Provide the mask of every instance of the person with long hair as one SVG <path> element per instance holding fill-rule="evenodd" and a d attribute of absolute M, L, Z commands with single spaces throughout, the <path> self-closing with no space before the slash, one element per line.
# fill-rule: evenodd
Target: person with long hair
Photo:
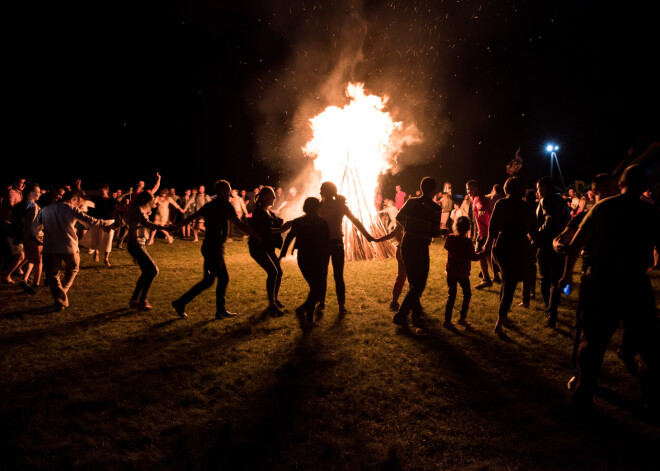
<path fill-rule="evenodd" d="M 297 259 L 299 268 L 310 290 L 305 302 L 296 309 L 296 314 L 303 330 L 309 330 L 314 326 L 313 317 L 316 305 L 321 299 L 324 283 L 324 269 L 327 265 L 329 246 L 329 229 L 326 221 L 318 216 L 320 202 L 317 198 L 311 197 L 305 200 L 303 206 L 304 216 L 292 220 L 292 228 L 285 240 L 279 258 L 285 257 L 292 240 L 296 240 L 294 248 L 298 251 Z"/>
<path fill-rule="evenodd" d="M 268 302 L 268 311 L 275 316 L 282 316 L 284 306 L 277 298 L 281 282 L 282 270 L 279 259 L 275 253 L 276 248 L 280 249 L 283 243 L 281 234 L 290 228 L 292 221 L 285 223 L 269 210 L 275 200 L 275 193 L 272 187 L 264 186 L 256 197 L 255 208 L 252 214 L 252 227 L 258 238 L 253 233 L 248 240 L 249 252 L 251 256 L 267 273 L 266 283 Z"/>
<path fill-rule="evenodd" d="M 500 291 L 500 300 L 498 312 L 498 318 L 495 328 L 495 333 L 503 334 L 503 327 L 508 324 L 508 313 L 512 303 L 518 282 L 523 281 L 526 270 L 526 260 L 532 250 L 531 239 L 536 233 L 535 215 L 532 207 L 523 199 L 525 195 L 525 183 L 518 177 L 510 177 L 503 186 L 506 197 L 497 201 L 493 210 L 489 226 L 487 239 L 483 250 L 480 255 L 488 254 L 491 250 L 495 261 L 499 267 L 502 275 L 502 283 Z"/>
<path fill-rule="evenodd" d="M 220 180 L 214 184 L 213 190 L 217 197 L 206 204 L 196 212 L 179 222 L 178 226 L 185 226 L 196 220 L 204 218 L 206 227 L 206 233 L 201 249 L 204 260 L 204 275 L 202 280 L 193 286 L 190 290 L 174 301 L 172 305 L 179 316 L 183 318 L 187 317 L 185 310 L 186 305 L 202 292 L 212 286 L 216 278 L 218 279 L 216 291 L 216 319 L 223 319 L 236 316 L 236 313 L 228 312 L 225 306 L 225 295 L 229 277 L 224 258 L 224 244 L 228 236 L 230 222 L 244 232 L 252 235 L 257 243 L 260 239 L 257 233 L 239 219 L 229 200 L 232 190 L 228 181 Z"/>
<path fill-rule="evenodd" d="M 344 217 L 347 217 L 360 232 L 366 237 L 369 242 L 375 242 L 374 238 L 354 215 L 347 206 L 345 197 L 338 194 L 337 188 L 334 183 L 328 181 L 321 184 L 320 190 L 321 202 L 319 214 L 328 224 L 330 235 L 330 246 L 329 255 L 332 265 L 339 311 L 341 315 L 346 314 L 345 299 L 345 284 L 343 276 L 344 264 L 344 250 L 342 224 Z M 327 289 L 327 280 L 323 292 L 323 296 L 318 308 L 322 311 L 325 307 L 325 297 Z M 327 279 L 327 264 L 325 278 Z"/>
<path fill-rule="evenodd" d="M 145 311 L 153 309 L 147 298 L 149 290 L 154 279 L 159 273 L 158 268 L 146 249 L 146 239 L 145 230 L 167 230 L 169 227 L 153 223 L 148 219 L 153 203 L 153 195 L 147 191 L 141 191 L 135 198 L 133 204 L 124 218 L 128 228 L 127 239 L 127 250 L 141 269 L 141 274 L 136 283 L 135 289 L 129 302 L 130 307 Z"/>

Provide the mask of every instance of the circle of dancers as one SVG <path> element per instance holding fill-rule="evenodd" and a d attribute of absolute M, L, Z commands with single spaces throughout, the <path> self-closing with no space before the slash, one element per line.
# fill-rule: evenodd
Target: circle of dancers
<path fill-rule="evenodd" d="M 216 181 L 209 196 L 204 185 L 178 196 L 174 189 L 160 189 L 160 174 L 149 190 L 142 180 L 124 196 L 118 191 L 111 194 L 107 183 L 87 195 L 77 180 L 74 185 L 42 191 L 38 183 L 18 179 L 4 192 L 0 209 L 2 220 L 2 283 L 14 283 L 13 276 L 20 275 L 19 286 L 31 296 L 39 292 L 43 273 L 57 312 L 69 307 L 68 293 L 81 266 L 79 245 L 87 247 L 93 260 L 111 267 L 110 254 L 116 239 L 116 249 L 127 250 L 141 270 L 128 306 L 145 312 L 153 309 L 147 295 L 159 269 L 147 250 L 160 231 L 171 244 L 176 233 L 199 242 L 199 231 L 206 233 L 200 248 L 203 259 L 202 279 L 170 303 L 180 318 L 187 318 L 187 308 L 199 294 L 216 284 L 216 320 L 236 317 L 225 304 L 229 275 L 225 260 L 225 245 L 233 236 L 246 237 L 250 256 L 266 274 L 266 312 L 275 317 L 284 316 L 286 307 L 278 297 L 283 273 L 281 261 L 291 249 L 297 252 L 297 264 L 309 288 L 305 301 L 293 310 L 302 330 L 307 333 L 321 322 L 325 309 L 328 268 L 332 263 L 339 316 L 347 315 L 342 222 L 347 218 L 372 245 L 396 240 L 396 270 L 389 307 L 395 328 L 410 330 L 409 317 L 416 334 L 426 337 L 431 331 L 421 300 L 432 264 L 429 249 L 434 239 L 442 238 L 447 255 L 446 267 L 447 298 L 442 327 L 454 331 L 453 312 L 459 285 L 463 294 L 457 324 L 469 329 L 472 262 L 478 263 L 481 281 L 474 288 L 479 291 L 500 283 L 498 312 L 494 332 L 502 337 L 514 323 L 509 317 L 518 283 L 522 283 L 521 309 L 529 308 L 538 273 L 546 327 L 556 329 L 562 292 L 568 295 L 574 285 L 574 268 L 581 254 L 580 278 L 572 360 L 577 372 L 568 383 L 574 405 L 581 410 L 590 410 L 605 351 L 620 323 L 625 327 L 620 355 L 629 371 L 638 376 L 647 404 L 656 412 L 660 406 L 660 326 L 648 269 L 658 269 L 658 250 L 660 243 L 660 216 L 644 169 L 632 164 L 618 178 L 608 174 L 596 175 L 584 196 L 571 189 L 564 196 L 557 193 L 551 177 L 538 179 L 535 190 L 527 190 L 524 180 L 514 176 L 485 195 L 476 180 L 467 181 L 462 204 L 455 203 L 451 184 L 445 183 L 442 193 L 433 177 L 423 177 L 414 196 L 408 196 L 398 184 L 393 201 L 377 193 L 373 202 L 389 233 L 375 239 L 353 213 L 333 182 L 322 182 L 318 197 L 307 197 L 302 203 L 302 216 L 285 221 L 282 216 L 301 206 L 298 193 L 293 188 L 286 197 L 281 190 L 262 185 L 249 194 L 235 189 L 225 180 Z M 409 288 L 399 304 L 407 279 Z"/>

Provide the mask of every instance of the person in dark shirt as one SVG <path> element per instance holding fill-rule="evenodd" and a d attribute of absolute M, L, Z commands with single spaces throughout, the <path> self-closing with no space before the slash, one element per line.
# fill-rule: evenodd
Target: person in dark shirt
<path fill-rule="evenodd" d="M 561 292 L 558 288 L 558 281 L 562 276 L 565 260 L 565 256 L 556 252 L 553 248 L 553 239 L 561 233 L 570 219 L 570 208 L 564 200 L 554 192 L 554 184 L 551 177 L 543 177 L 537 183 L 537 188 L 540 200 L 537 210 L 537 221 L 538 233 L 535 240 L 537 251 L 537 258 L 539 270 L 541 277 L 541 292 L 546 308 L 546 318 L 548 327 L 554 328 L 556 324 Z"/>
<path fill-rule="evenodd" d="M 503 334 L 503 328 L 508 322 L 508 313 L 511 306 L 518 282 L 523 280 L 526 272 L 525 261 L 531 249 L 531 239 L 535 234 L 535 216 L 532 208 L 523 198 L 525 191 L 524 182 L 518 177 L 510 177 L 503 186 L 507 197 L 496 202 L 491 218 L 488 231 L 488 236 L 483 253 L 489 253 L 491 246 L 494 259 L 500 269 L 502 276 L 502 284 L 500 292 L 500 301 L 495 332 L 499 334 Z"/>
<path fill-rule="evenodd" d="M 261 189 L 256 198 L 256 205 L 252 215 L 252 231 L 248 243 L 250 256 L 267 272 L 267 279 L 266 283 L 268 300 L 269 304 L 267 309 L 273 316 L 282 316 L 284 306 L 277 298 L 281 281 L 282 271 L 278 258 L 275 253 L 275 248 L 280 249 L 282 245 L 282 238 L 281 233 L 289 229 L 291 221 L 282 225 L 283 221 L 269 210 L 275 199 L 275 193 L 271 187 L 266 186 Z"/>
<path fill-rule="evenodd" d="M 610 174 L 599 174 L 592 180 L 592 188 L 596 204 L 606 198 L 617 195 L 619 191 L 618 183 L 616 177 Z M 554 249 L 559 253 L 566 254 L 567 248 L 572 240 L 581 223 L 588 213 L 588 211 L 583 211 L 570 220 L 563 232 L 557 236 L 553 242 Z M 578 304 L 576 310 L 576 319 L 572 360 L 573 367 L 577 365 L 577 355 L 582 329 L 582 290 L 580 289 L 578 296 Z M 581 273 L 583 277 L 586 274 L 590 265 L 591 244 L 588 241 L 582 251 L 582 266 Z M 576 377 L 572 377 L 569 381 L 569 390 L 575 385 Z"/>
<path fill-rule="evenodd" d="M 573 267 L 583 246 L 590 244 L 590 266 L 581 283 L 583 326 L 577 358 L 577 381 L 572 397 L 575 406 L 579 409 L 590 409 L 604 355 L 610 340 L 622 320 L 625 331 L 624 336 L 634 339 L 634 344 L 647 368 L 639 370 L 638 375 L 647 404 L 656 414 L 660 412 L 660 332 L 654 295 L 647 273 L 648 267 L 653 264 L 653 248 L 660 243 L 660 211 L 640 199 L 641 192 L 648 187 L 648 176 L 642 167 L 633 164 L 623 172 L 619 184 L 622 194 L 606 198 L 594 206 L 585 217 L 568 248 L 568 259 L 563 276 L 559 283 L 560 287 L 572 284 Z"/>
<path fill-rule="evenodd" d="M 95 262 L 99 262 L 99 252 L 104 251 L 104 263 L 107 267 L 111 266 L 109 260 L 115 230 L 105 231 L 101 228 L 91 227 L 88 231 L 85 238 L 80 243 L 86 246 L 93 251 L 92 258 Z M 95 218 L 107 220 L 116 218 L 116 213 L 117 201 L 109 195 L 109 184 L 103 183 L 98 186 L 99 194 L 90 198 L 95 207 L 89 209 L 89 214 Z"/>
<path fill-rule="evenodd" d="M 441 233 L 440 228 L 442 209 L 432 199 L 437 187 L 436 181 L 430 177 L 426 177 L 421 180 L 420 188 L 423 196 L 410 198 L 401 209 L 397 216 L 397 220 L 404 228 L 404 233 L 401 244 L 401 252 L 404 262 L 409 282 L 409 289 L 398 311 L 393 318 L 393 323 L 403 327 L 408 327 L 407 315 L 412 312 L 412 321 L 414 326 L 423 331 L 424 327 L 422 319 L 423 311 L 420 300 L 426 285 L 430 266 L 429 246 L 434 237 L 438 237 Z"/>
<path fill-rule="evenodd" d="M 213 285 L 214 281 L 218 278 L 216 293 L 216 319 L 222 319 L 232 317 L 237 314 L 226 310 L 225 303 L 225 294 L 229 279 L 224 257 L 224 244 L 227 238 L 230 221 L 245 232 L 259 240 L 259 237 L 254 230 L 237 218 L 236 213 L 229 200 L 231 193 L 231 187 L 228 181 L 220 180 L 213 185 L 217 198 L 202 206 L 198 211 L 179 222 L 178 227 L 184 226 L 200 218 L 204 218 L 206 230 L 205 238 L 202 245 L 201 250 L 204 260 L 204 275 L 202 280 L 195 285 L 178 299 L 173 301 L 172 305 L 179 316 L 183 318 L 187 317 L 185 310 L 186 305 L 202 292 Z"/>
<path fill-rule="evenodd" d="M 460 216 L 454 224 L 454 234 L 449 234 L 443 247 L 448 251 L 446 270 L 448 289 L 448 297 L 446 305 L 444 327 L 449 329 L 453 326 L 451 321 L 453 309 L 457 294 L 457 285 L 460 285 L 463 292 L 463 300 L 460 313 L 459 324 L 464 326 L 468 325 L 466 318 L 471 297 L 470 277 L 471 267 L 471 262 L 481 259 L 476 253 L 471 240 L 465 235 L 469 232 L 471 225 L 469 218 L 465 216 Z"/>
<path fill-rule="evenodd" d="M 327 222 L 319 216 L 320 201 L 316 198 L 311 197 L 306 199 L 303 205 L 304 216 L 294 219 L 291 225 L 291 230 L 287 235 L 280 253 L 280 259 L 286 256 L 289 247 L 293 239 L 296 241 L 294 247 L 297 251 L 297 261 L 302 274 L 309 286 L 310 290 L 305 302 L 295 310 L 303 330 L 308 330 L 313 327 L 313 316 L 316 306 L 322 299 L 325 280 L 325 269 L 329 255 L 330 246 L 329 229 Z"/>

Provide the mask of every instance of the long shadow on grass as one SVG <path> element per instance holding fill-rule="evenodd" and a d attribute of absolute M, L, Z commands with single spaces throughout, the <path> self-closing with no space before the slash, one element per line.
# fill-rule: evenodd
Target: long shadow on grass
<path fill-rule="evenodd" d="M 468 407 L 494 425 L 502 435 L 493 440 L 491 453 L 495 456 L 516 456 L 520 449 L 534 450 L 533 455 L 527 457 L 537 468 L 553 468 L 557 466 L 577 466 L 583 459 L 587 466 L 593 458 L 600 459 L 606 449 L 609 454 L 607 463 L 625 467 L 645 469 L 652 461 L 653 438 L 636 429 L 613 418 L 596 416 L 582 424 L 568 406 L 561 386 L 550 381 L 536 365 L 528 363 L 528 359 L 517 347 L 497 341 L 494 337 L 473 342 L 468 352 L 452 344 L 443 333 L 429 328 L 427 337 L 415 337 L 414 344 L 433 349 L 440 360 L 441 375 L 452 375 L 459 390 L 455 393 L 464 400 Z M 582 455 L 568 455 L 563 451 L 568 447 L 575 446 L 575 440 L 587 451 Z M 626 452 L 612 451 L 603 443 L 619 444 Z M 537 447 L 537 441 L 547 441 L 546 447 Z M 543 426 L 538 426 L 537 419 L 545 421 Z M 584 434 L 576 438 L 576 432 Z"/>

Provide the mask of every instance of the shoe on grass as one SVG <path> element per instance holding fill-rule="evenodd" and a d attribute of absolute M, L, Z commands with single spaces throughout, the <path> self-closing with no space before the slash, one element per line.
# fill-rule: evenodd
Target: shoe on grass
<path fill-rule="evenodd" d="M 187 318 L 187 315 L 185 311 L 185 304 L 178 300 L 174 300 L 171 304 L 178 316 L 182 318 Z M 217 315 L 216 313 L 216 317 L 217 319 Z"/>
<path fill-rule="evenodd" d="M 485 288 L 490 287 L 494 284 L 493 283 L 491 280 L 485 280 L 475 286 L 475 289 L 480 290 Z"/>
<path fill-rule="evenodd" d="M 224 311 L 220 311 L 216 312 L 215 317 L 217 319 L 226 319 L 231 318 L 237 316 L 237 313 L 233 313 L 225 310 Z"/>
<path fill-rule="evenodd" d="M 138 310 L 143 311 L 148 311 L 153 309 L 153 306 L 150 305 L 149 301 L 145 299 L 138 302 Z"/>
<path fill-rule="evenodd" d="M 31 286 L 26 282 L 22 280 L 19 282 L 19 286 L 27 293 L 31 295 L 37 294 L 36 293 L 36 289 L 32 286 Z"/>
<path fill-rule="evenodd" d="M 393 323 L 399 326 L 403 327 L 408 328 L 409 326 L 407 319 L 407 316 L 399 312 L 393 316 Z"/>
<path fill-rule="evenodd" d="M 272 317 L 280 317 L 284 315 L 284 312 L 279 309 L 276 304 L 270 304 L 267 309 L 269 313 L 270 313 Z"/>

